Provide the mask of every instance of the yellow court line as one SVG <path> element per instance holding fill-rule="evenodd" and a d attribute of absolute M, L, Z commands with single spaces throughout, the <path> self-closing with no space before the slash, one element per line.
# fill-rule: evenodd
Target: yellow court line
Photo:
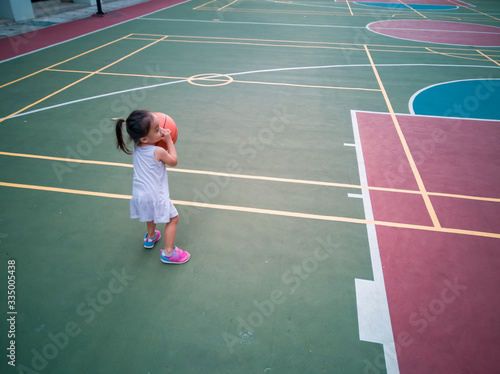
<path fill-rule="evenodd" d="M 190 35 L 180 35 L 168 34 L 169 38 L 163 41 L 175 41 L 175 38 L 209 39 L 216 39 L 246 41 L 271 42 L 294 43 L 313 44 L 336 45 L 355 46 L 359 46 L 360 50 L 364 51 L 364 44 L 360 43 L 332 42 L 327 42 L 296 40 L 274 39 L 241 38 L 229 37 L 202 36 Z M 408 45 L 390 45 L 370 44 L 366 44 L 373 52 L 373 47 L 401 48 L 416 49 L 425 49 L 425 47 Z M 134 33 L 128 35 L 127 38 L 133 40 L 132 36 L 136 35 L 145 36 L 164 37 L 168 35 L 158 34 Z M 471 49 L 451 47 L 441 47 L 434 47 L 436 49 L 471 52 Z M 491 49 L 493 50 L 487 50 L 488 53 L 495 53 L 499 51 Z M 147 40 L 153 40 L 152 38 Z M 400 52 L 398 49 L 396 52 Z"/>
<path fill-rule="evenodd" d="M 164 38 L 155 41 L 117 60 L 92 73 L 54 92 L 19 110 L 1 119 L 0 118 L 0 123 L 11 117 L 20 113 L 28 109 L 65 90 L 91 77 L 121 61 L 157 43 L 167 37 L 166 35 Z"/>
<path fill-rule="evenodd" d="M 150 78 L 173 79 L 188 79 L 185 77 L 166 76 L 158 75 L 135 74 L 125 73 L 100 72 L 99 72 L 95 74 L 101 75 L 122 76 L 129 77 Z M 53 69 L 49 69 L 46 71 L 59 72 L 73 73 L 84 74 L 88 74 L 92 73 L 91 71 L 73 70 Z"/>
<path fill-rule="evenodd" d="M 169 41 L 176 40 L 173 38 L 181 38 L 204 39 L 213 39 L 217 40 L 219 39 L 235 41 L 247 41 L 270 42 L 295 43 L 314 44 L 342 45 L 354 45 L 363 46 L 363 44 L 359 44 L 339 42 L 329 42 L 307 41 L 303 41 L 279 39 L 268 39 L 246 38 L 225 37 L 205 36 L 181 35 L 173 35 L 169 34 L 169 39 L 165 41 Z M 128 35 L 128 39 L 134 39 L 130 37 L 136 35 L 143 36 L 165 36 L 158 34 L 148 34 L 136 33 Z M 412 46 L 408 46 L 408 48 L 419 48 Z"/>
<path fill-rule="evenodd" d="M 217 11 L 219 11 L 226 8 L 227 7 L 237 2 L 239 0 L 233 0 L 232 2 L 224 6 L 217 9 Z"/>
<path fill-rule="evenodd" d="M 174 204 L 178 205 L 212 209 L 242 212 L 258 214 L 280 216 L 306 219 L 328 221 L 369 225 L 367 224 L 396 228 L 402 228 L 427 231 L 466 235 L 495 238 L 500 239 L 500 234 L 470 230 L 446 228 L 384 221 L 380 221 L 334 216 L 321 215 L 288 211 L 273 210 L 238 206 L 215 204 L 187 201 L 172 200 Z M 130 195 L 117 194 L 89 191 L 68 189 L 52 187 L 21 184 L 5 182 L 0 182 L 0 186 L 6 187 L 64 193 L 90 196 L 123 199 L 131 199 Z"/>
<path fill-rule="evenodd" d="M 485 60 L 477 57 L 476 58 L 470 57 L 464 57 L 470 54 L 455 54 L 447 53 L 446 53 L 435 51 L 428 47 L 425 47 L 425 49 L 432 53 L 449 57 L 463 59 L 475 61 L 483 61 Z M 469 55 L 472 56 L 477 56 L 477 54 L 471 54 Z"/>
<path fill-rule="evenodd" d="M 0 182 L 0 186 L 16 188 L 36 190 L 44 191 L 65 193 L 90 196 L 103 197 L 123 199 L 129 199 L 132 197 L 128 195 L 115 194 L 99 192 L 80 190 L 68 189 L 53 187 L 20 184 L 4 182 Z"/>
<path fill-rule="evenodd" d="M 330 46 L 326 45 L 322 46 L 305 46 L 289 44 L 274 44 L 254 43 L 232 42 L 207 41 L 191 40 L 175 40 L 168 38 L 166 42 L 202 43 L 247 45 L 264 46 L 270 46 L 274 47 L 276 46 L 298 48 L 309 48 L 332 49 L 336 49 L 358 51 L 364 51 L 361 47 L 364 45 L 360 44 L 319 42 L 310 42 L 302 41 L 304 42 L 297 41 L 296 43 L 310 44 L 308 43 L 339 45 L 337 46 Z M 396 48 L 403 48 L 424 49 L 428 52 L 421 50 L 408 50 L 404 51 L 395 49 L 379 49 L 371 48 L 371 51 L 394 53 L 411 53 L 434 54 L 439 54 L 451 57 L 479 61 L 483 61 L 483 59 L 462 57 L 463 56 L 477 56 L 476 54 L 455 52 L 451 54 L 434 51 L 427 47 L 403 46 L 381 46 L 379 47 Z M 147 38 L 129 37 L 128 40 L 154 40 L 156 39 Z M 462 49 L 444 48 L 439 49 L 449 49 L 455 51 L 459 51 Z M 292 41 L 276 40 L 278 42 L 282 42 L 287 43 Z M 232 38 L 213 38 L 216 39 L 234 39 Z M 345 47 L 340 45 L 349 45 L 352 47 Z M 359 46 L 361 48 L 355 48 Z"/>
<path fill-rule="evenodd" d="M 66 162 L 71 163 L 79 163 L 99 165 L 115 166 L 124 167 L 128 167 L 132 168 L 134 166 L 131 164 L 121 163 L 102 161 L 92 160 L 76 159 L 57 157 L 51 156 L 47 156 L 28 154 L 24 154 L 8 152 L 0 152 L 0 155 L 16 157 L 24 158 L 37 159 L 56 161 Z"/>
<path fill-rule="evenodd" d="M 169 39 L 165 42 L 197 43 L 206 44 L 228 44 L 241 45 L 260 46 L 281 47 L 304 48 L 336 49 L 343 49 L 348 50 L 363 51 L 362 45 L 351 44 L 351 47 L 346 47 L 350 45 L 348 43 L 308 42 L 301 42 L 299 41 L 295 43 L 312 44 L 331 44 L 333 45 L 338 44 L 339 46 L 319 45 L 302 45 L 286 44 L 284 43 L 290 43 L 289 41 L 285 41 L 277 40 L 274 42 L 283 42 L 284 44 L 252 43 L 250 42 L 223 41 L 219 41 L 191 40 L 179 40 Z M 133 38 L 129 37 L 128 40 L 153 40 L 155 39 L 139 38 Z M 231 38 L 213 38 L 216 39 L 233 39 Z M 345 46 L 341 46 L 339 45 L 347 45 Z"/>
<path fill-rule="evenodd" d="M 218 1 L 216 0 L 212 0 L 208 1 L 208 2 L 194 8 L 192 9 L 195 10 L 196 10 L 200 8 L 213 2 Z"/>
<path fill-rule="evenodd" d="M 350 90 L 369 91 L 380 92 L 380 89 L 365 88 L 349 87 L 328 86 L 312 85 L 295 84 L 287 83 L 266 82 L 252 81 L 246 81 L 234 80 L 235 83 L 243 83 L 256 84 L 267 85 L 290 86 L 294 87 L 315 88 L 333 89 L 342 90 Z"/>
<path fill-rule="evenodd" d="M 324 15 L 341 16 L 347 15 L 343 12 L 331 12 L 309 11 L 293 11 L 262 9 L 249 9 L 233 8 L 229 8 L 224 11 L 229 12 L 248 12 L 264 14 L 296 14 L 303 15 L 301 14 L 324 16 Z M 373 17 L 377 18 L 380 17 L 380 13 L 366 13 L 368 12 L 357 8 L 357 14 L 352 16 L 360 18 Z M 410 15 L 403 13 L 397 13 L 392 15 L 392 17 L 398 16 L 405 17 L 409 19 L 414 17 L 415 19 L 419 19 L 424 15 Z M 196 9 L 199 11 L 214 11 L 218 9 L 214 7 L 208 7 L 206 8 L 202 8 Z M 465 21 L 482 21 L 478 18 L 474 18 L 462 17 L 461 19 Z M 435 16 L 441 18 L 455 18 L 457 17 L 445 16 Z M 495 17 L 483 13 L 483 14 L 496 19 Z"/>
<path fill-rule="evenodd" d="M 440 228 L 441 226 L 431 202 L 428 194 L 415 162 L 411 153 L 396 116 L 382 82 L 367 46 L 365 44 L 365 49 L 369 60 L 372 66 L 376 78 L 381 89 L 395 127 L 409 163 L 427 209 L 433 223 L 435 227 Z"/>
<path fill-rule="evenodd" d="M 485 57 L 489 60 L 496 64 L 496 65 L 500 66 L 500 63 L 494 60 L 479 50 L 476 50 L 478 53 Z"/>
<path fill-rule="evenodd" d="M 305 11 L 283 10 L 259 9 L 249 9 L 233 8 L 229 8 L 224 11 L 229 12 L 229 11 L 236 12 L 248 12 L 266 14 L 301 14 L 310 15 L 333 15 L 346 16 L 345 12 L 331 12 L 309 11 Z M 213 11 L 219 9 L 208 7 L 204 8 L 197 9 L 200 11 Z M 366 15 L 369 16 L 373 16 L 376 14 Z"/>
<path fill-rule="evenodd" d="M 258 9 L 249 9 L 233 8 L 229 8 L 224 11 L 229 12 L 229 11 L 236 12 L 247 12 L 265 14 L 288 14 L 311 15 L 326 16 L 330 15 L 337 16 L 344 16 L 347 14 L 344 12 L 337 12 L 327 11 L 323 12 L 319 11 L 306 11 L 284 10 Z M 354 17 L 375 17 L 380 16 L 380 14 L 370 13 L 361 14 L 359 13 Z M 200 11 L 211 11 L 218 10 L 215 8 L 207 7 L 198 9 Z"/>
<path fill-rule="evenodd" d="M 364 45 L 360 44 L 336 43 L 322 42 L 301 42 L 297 41 L 296 43 L 300 43 L 309 44 L 309 43 L 336 44 L 340 46 L 331 46 L 325 45 L 321 46 L 309 45 L 278 44 L 256 43 L 213 41 L 187 40 L 176 40 L 168 38 L 166 42 L 196 43 L 211 44 L 229 44 L 240 45 L 261 46 L 278 47 L 301 48 L 314 48 L 323 49 L 360 51 L 364 51 L 361 47 Z M 458 53 L 450 54 L 434 51 L 427 47 L 401 46 L 382 46 L 380 47 L 397 48 L 412 48 L 425 49 L 428 51 L 418 50 L 406 50 L 406 51 L 391 49 L 379 49 L 371 48 L 371 51 L 385 52 L 390 53 L 409 53 L 432 54 L 438 54 L 460 59 L 464 59 L 478 61 L 483 61 L 482 59 L 476 58 L 462 57 L 465 56 L 477 56 L 476 54 L 462 53 Z M 129 37 L 128 40 L 156 40 L 145 38 Z M 447 48 L 455 51 L 459 51 L 460 49 Z M 234 39 L 232 38 L 213 38 L 216 39 Z M 345 47 L 340 45 L 351 45 L 351 47 Z M 276 40 L 277 42 L 281 42 L 280 40 Z M 289 41 L 282 41 L 285 43 Z M 447 49 L 445 48 L 439 48 L 442 49 Z M 361 48 L 356 48 L 358 46 Z"/>
<path fill-rule="evenodd" d="M 500 203 L 500 199 L 498 198 L 479 197 L 467 195 L 451 194 L 444 193 L 428 192 L 429 196 L 446 197 L 461 199 L 472 200 L 478 201 L 491 202 Z"/>
<path fill-rule="evenodd" d="M 399 2 L 415 12 L 421 16 L 421 17 L 426 18 L 428 18 L 413 8 L 409 5 L 400 0 L 398 0 Z"/>
<path fill-rule="evenodd" d="M 346 2 L 348 6 L 351 16 L 353 16 L 354 15 L 350 6 L 350 4 L 348 0 L 346 0 Z"/>
<path fill-rule="evenodd" d="M 132 35 L 133 35 L 133 33 L 113 41 L 105 44 L 98 47 L 85 52 L 78 55 L 65 60 L 30 74 L 15 80 L 2 85 L 0 87 L 1 88 L 20 81 L 35 75 L 59 65 L 67 62 L 82 56 L 114 43 L 127 38 Z"/>
<path fill-rule="evenodd" d="M 329 182 L 297 179 L 274 177 L 239 174 L 189 169 L 171 168 L 166 167 L 168 171 L 172 172 L 201 175 L 216 176 L 231 178 L 284 183 L 308 185 L 326 187 L 332 187 L 356 189 L 363 189 L 373 191 L 389 192 L 410 194 L 421 195 L 420 191 L 400 189 L 384 187 L 367 186 L 334 182 Z M 94 160 L 76 159 L 28 154 L 24 154 L 0 151 L 0 155 L 7 156 L 33 159 L 37 159 L 75 163 L 89 164 L 120 167 L 133 168 L 132 164 L 103 161 Z M 431 196 L 445 197 L 480 201 L 500 203 L 500 198 L 493 198 L 443 193 L 427 192 Z"/>
<path fill-rule="evenodd" d="M 230 42 L 232 41 L 210 41 L 188 40 L 166 40 L 169 42 L 190 43 L 213 44 L 221 44 L 242 45 L 261 46 L 278 47 L 301 48 L 307 48 L 330 49 L 338 49 L 351 50 L 362 51 L 362 49 L 358 48 L 337 47 L 331 46 L 307 45 L 278 44 L 258 43 Z"/>
<path fill-rule="evenodd" d="M 459 4 L 453 2 L 449 0 L 447 0 L 457 5 L 463 7 L 465 9 L 471 10 L 473 11 L 481 14 L 494 19 L 500 21 L 500 19 L 495 17 L 472 8 L 473 7 L 464 7 Z"/>

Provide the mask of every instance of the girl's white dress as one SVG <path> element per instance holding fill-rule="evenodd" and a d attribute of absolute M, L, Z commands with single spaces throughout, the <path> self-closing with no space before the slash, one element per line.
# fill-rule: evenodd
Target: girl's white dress
<path fill-rule="evenodd" d="M 132 197 L 130 201 L 130 215 L 132 219 L 138 218 L 142 222 L 169 223 L 171 218 L 179 215 L 169 196 L 169 192 L 167 172 L 164 163 L 154 158 L 154 152 L 157 147 L 152 145 L 141 147 L 135 146 L 133 154 L 133 186 Z"/>

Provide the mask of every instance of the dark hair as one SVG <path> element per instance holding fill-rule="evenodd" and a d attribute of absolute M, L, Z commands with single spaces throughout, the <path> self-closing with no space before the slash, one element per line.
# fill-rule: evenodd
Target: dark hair
<path fill-rule="evenodd" d="M 144 110 L 135 110 L 130 114 L 126 120 L 122 119 L 118 119 L 115 126 L 116 134 L 116 142 L 117 148 L 130 155 L 132 152 L 128 148 L 123 138 L 122 126 L 125 122 L 126 126 L 126 130 L 131 140 L 137 145 L 140 141 L 141 138 L 146 136 L 149 132 L 151 123 L 153 119 L 153 115 L 152 112 Z"/>

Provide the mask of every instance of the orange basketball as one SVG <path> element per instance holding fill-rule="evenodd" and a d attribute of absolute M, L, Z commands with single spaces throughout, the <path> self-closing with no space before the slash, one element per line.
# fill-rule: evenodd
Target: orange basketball
<path fill-rule="evenodd" d="M 176 125 L 173 119 L 169 116 L 163 113 L 155 112 L 154 114 L 156 115 L 159 120 L 159 124 L 160 128 L 167 129 L 169 129 L 171 133 L 171 137 L 173 141 L 174 145 L 176 142 L 178 134 L 178 130 Z M 155 144 L 167 150 L 167 146 L 165 142 L 161 141 L 160 141 Z"/>

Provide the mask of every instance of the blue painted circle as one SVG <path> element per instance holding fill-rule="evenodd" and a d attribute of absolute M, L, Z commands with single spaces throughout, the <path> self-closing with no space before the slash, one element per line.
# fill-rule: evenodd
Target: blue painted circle
<path fill-rule="evenodd" d="M 426 88 L 414 96 L 410 109 L 417 115 L 426 115 L 452 117 L 483 119 L 500 120 L 500 112 L 499 108 L 500 100 L 500 79 L 475 79 L 473 80 L 468 80 L 448 82 Z"/>
<path fill-rule="evenodd" d="M 448 5 L 440 5 L 414 4 L 410 4 L 411 8 L 410 9 L 407 5 L 400 3 L 386 3 L 364 2 L 354 2 L 357 4 L 362 4 L 360 5 L 379 7 L 393 9 L 401 9 L 412 10 L 412 8 L 416 10 L 445 10 L 458 9 L 458 6 Z"/>

